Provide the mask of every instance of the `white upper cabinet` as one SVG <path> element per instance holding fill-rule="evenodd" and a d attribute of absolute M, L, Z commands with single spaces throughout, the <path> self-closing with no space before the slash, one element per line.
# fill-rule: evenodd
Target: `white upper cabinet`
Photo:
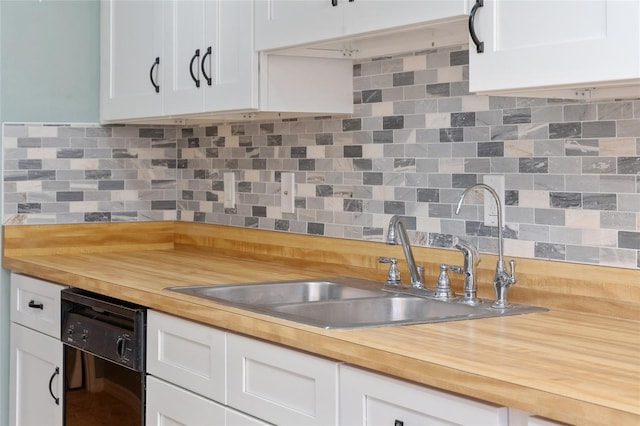
<path fill-rule="evenodd" d="M 163 27 L 163 2 L 156 2 L 129 0 L 101 1 L 101 120 L 111 120 L 123 117 L 134 118 L 160 115 L 162 111 L 162 95 L 164 88 L 160 85 L 165 65 L 163 55 L 162 35 Z"/>
<path fill-rule="evenodd" d="M 162 2 L 165 6 L 164 45 L 164 57 L 168 59 L 163 81 L 167 91 L 164 95 L 164 115 L 169 115 L 224 111 L 258 107 L 256 60 L 252 47 L 252 6 L 250 1 L 234 1 L 175 0 Z"/>
<path fill-rule="evenodd" d="M 174 0 L 158 1 L 130 0 L 102 0 L 101 46 L 102 50 L 101 99 L 101 121 L 106 122 L 123 122 L 177 124 L 210 122 L 212 117 L 237 120 L 253 119 L 258 112 L 270 118 L 303 114 L 348 114 L 353 112 L 351 61 L 260 54 L 254 50 L 254 3 L 250 0 Z"/>
<path fill-rule="evenodd" d="M 468 11 L 464 0 L 358 0 L 352 1 L 342 0 L 343 5 L 346 35 L 354 35 L 366 32 L 393 29 L 409 25 L 432 23 L 439 20 L 452 18 L 465 15 Z"/>
<path fill-rule="evenodd" d="M 539 0 L 484 0 L 482 6 L 478 6 L 473 20 L 477 41 L 483 42 L 483 53 L 477 51 L 474 41 L 470 40 L 470 91 L 497 93 L 519 92 L 537 89 L 526 93 L 533 96 L 599 97 L 640 96 L 640 0 L 543 1 Z"/>
<path fill-rule="evenodd" d="M 332 5 L 332 0 L 309 0 L 305 1 L 293 0 L 255 0 L 255 44 L 256 50 L 265 50 L 293 46 L 338 37 L 343 34 L 343 17 L 342 10 Z"/>
<path fill-rule="evenodd" d="M 449 21 L 459 21 L 465 18 L 468 11 L 466 0 L 352 0 L 312 0 L 308 1 L 290 0 L 255 0 L 256 13 L 255 24 L 257 50 L 269 50 L 289 48 L 306 45 L 304 50 L 287 52 L 306 55 L 361 57 L 372 56 L 381 52 L 385 54 L 419 48 L 435 47 L 430 44 L 432 40 L 455 35 L 458 42 L 464 42 L 466 38 L 463 28 L 458 26 L 455 31 L 451 28 L 439 28 L 438 26 Z M 388 35 L 400 32 L 400 37 L 389 40 Z M 414 45 L 414 37 L 420 37 L 420 44 Z M 382 43 L 385 50 L 381 50 L 376 47 Z M 419 31 L 420 27 L 429 27 L 424 31 Z"/>

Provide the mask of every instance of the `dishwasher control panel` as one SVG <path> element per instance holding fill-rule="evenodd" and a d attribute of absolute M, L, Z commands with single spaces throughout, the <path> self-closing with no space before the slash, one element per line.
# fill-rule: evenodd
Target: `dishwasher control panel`
<path fill-rule="evenodd" d="M 146 337 L 146 308 L 76 289 L 70 289 L 62 292 L 62 320 L 61 339 L 63 343 L 70 346 L 136 370 L 143 370 L 145 357 L 144 352 Z"/>

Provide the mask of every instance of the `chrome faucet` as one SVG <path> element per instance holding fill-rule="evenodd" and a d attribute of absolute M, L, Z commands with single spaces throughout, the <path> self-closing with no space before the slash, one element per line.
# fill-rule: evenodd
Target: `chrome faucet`
<path fill-rule="evenodd" d="M 455 211 L 456 215 L 459 214 L 461 207 L 466 196 L 470 191 L 477 189 L 484 189 L 491 194 L 495 201 L 497 209 L 498 223 L 498 259 L 493 283 L 496 296 L 495 301 L 491 307 L 498 309 L 504 309 L 510 307 L 506 299 L 508 287 L 518 282 L 515 276 L 515 260 L 510 260 L 510 272 L 506 271 L 503 255 L 503 227 L 502 208 L 500 198 L 494 189 L 490 186 L 482 183 L 478 183 L 466 188 L 460 197 Z"/>
<path fill-rule="evenodd" d="M 401 244 L 403 249 L 408 268 L 411 276 L 411 287 L 419 289 L 425 288 L 422 282 L 422 277 L 419 268 L 415 262 L 405 224 L 402 218 L 398 214 L 391 217 L 388 228 L 387 243 L 392 245 Z"/>

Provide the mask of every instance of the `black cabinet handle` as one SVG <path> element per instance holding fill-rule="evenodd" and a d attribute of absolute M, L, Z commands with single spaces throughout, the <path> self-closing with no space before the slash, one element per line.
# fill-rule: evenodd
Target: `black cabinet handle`
<path fill-rule="evenodd" d="M 202 74 L 206 80 L 207 81 L 207 85 L 210 86 L 212 85 L 212 78 L 206 74 L 205 65 L 206 58 L 212 54 L 212 48 L 210 45 L 207 49 L 206 53 L 203 55 L 201 63 L 201 68 Z"/>
<path fill-rule="evenodd" d="M 60 405 L 60 398 L 55 396 L 52 389 L 52 383 L 56 375 L 59 375 L 59 367 L 56 367 L 54 372 L 51 377 L 49 381 L 49 391 L 56 404 L 56 405 Z"/>
<path fill-rule="evenodd" d="M 160 61 L 159 57 L 156 57 L 155 60 L 150 69 L 149 77 L 152 84 L 154 88 L 156 93 L 160 93 L 160 86 L 158 85 L 154 79 L 154 69 L 159 66 L 160 62 Z"/>
<path fill-rule="evenodd" d="M 394 422 L 394 426 L 404 426 L 404 422 L 400 420 L 397 420 L 397 418 Z"/>
<path fill-rule="evenodd" d="M 28 304 L 29 309 L 30 308 L 39 309 L 43 310 L 43 304 L 38 302 L 35 302 L 35 300 L 30 300 Z"/>
<path fill-rule="evenodd" d="M 469 17 L 469 32 L 471 37 L 473 41 L 476 46 L 477 53 L 484 53 L 484 42 L 481 42 L 478 38 L 475 31 L 475 16 L 477 11 L 479 7 L 483 7 L 483 0 L 477 0 L 471 10 Z"/>
<path fill-rule="evenodd" d="M 191 77 L 198 88 L 200 87 L 200 80 L 194 74 L 193 69 L 193 65 L 197 58 L 199 61 L 200 53 L 200 49 L 196 49 L 194 55 L 190 61 L 189 70 Z"/>
<path fill-rule="evenodd" d="M 338 5 L 338 0 L 332 0 L 331 3 L 333 7 L 334 5 L 334 7 Z"/>

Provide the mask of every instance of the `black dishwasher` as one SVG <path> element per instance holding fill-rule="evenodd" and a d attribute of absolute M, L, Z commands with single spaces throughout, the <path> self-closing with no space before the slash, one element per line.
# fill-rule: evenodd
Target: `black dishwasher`
<path fill-rule="evenodd" d="M 73 288 L 62 291 L 62 322 L 61 339 L 64 345 L 65 393 L 63 397 L 65 425 L 97 425 L 142 426 L 144 422 L 145 382 L 146 308 L 141 306 L 82 290 Z"/>

